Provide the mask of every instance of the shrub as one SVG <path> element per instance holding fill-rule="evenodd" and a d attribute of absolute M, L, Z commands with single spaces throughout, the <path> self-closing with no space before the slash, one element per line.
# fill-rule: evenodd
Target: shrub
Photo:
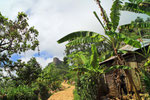
<path fill-rule="evenodd" d="M 6 93 L 5 91 L 8 100 L 36 100 L 38 97 L 34 92 L 32 88 L 27 86 L 28 85 L 19 85 L 19 86 L 15 88 L 16 87 L 9 87 L 6 91 Z"/>
<path fill-rule="evenodd" d="M 76 92 L 75 92 L 77 99 L 74 99 L 76 100 L 80 99 L 78 100 L 97 100 L 98 96 L 99 91 L 98 93 L 100 87 L 99 86 L 100 82 L 99 84 L 100 80 L 99 81 L 100 77 L 95 75 L 87 74 L 80 76 L 76 83 Z M 76 93 L 77 91 L 77 95 Z"/>

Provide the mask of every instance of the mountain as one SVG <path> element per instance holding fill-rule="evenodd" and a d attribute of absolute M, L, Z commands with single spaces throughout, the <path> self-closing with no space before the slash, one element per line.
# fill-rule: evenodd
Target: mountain
<path fill-rule="evenodd" d="M 60 58 L 54 57 L 53 60 L 53 64 L 57 66 L 64 64 L 62 63 L 64 62 L 58 59 Z"/>

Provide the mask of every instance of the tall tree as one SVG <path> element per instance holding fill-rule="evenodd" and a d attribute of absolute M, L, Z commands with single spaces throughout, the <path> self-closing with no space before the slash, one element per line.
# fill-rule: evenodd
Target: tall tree
<path fill-rule="evenodd" d="M 34 27 L 29 27 L 27 15 L 25 13 L 21 12 L 19 12 L 17 17 L 14 21 L 7 18 L 0 13 L 0 60 L 0 66 L 3 67 L 9 67 L 7 66 L 12 65 L 12 63 L 11 59 L 10 59 L 13 54 L 20 53 L 24 52 L 28 50 L 34 50 L 38 47 L 39 43 L 38 38 L 37 40 L 38 32 Z"/>
<path fill-rule="evenodd" d="M 17 79 L 18 81 L 22 81 L 24 84 L 29 85 L 33 82 L 35 82 L 35 81 L 38 77 L 42 70 L 40 65 L 36 60 L 35 58 L 31 58 L 27 63 L 23 62 L 22 63 L 19 59 L 18 62 L 15 63 L 16 67 L 16 71 Z"/>

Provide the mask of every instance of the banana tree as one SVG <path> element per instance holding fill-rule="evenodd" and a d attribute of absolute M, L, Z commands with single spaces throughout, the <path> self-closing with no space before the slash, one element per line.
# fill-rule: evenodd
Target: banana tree
<path fill-rule="evenodd" d="M 79 51 L 81 52 L 75 52 L 67 56 L 72 57 L 75 59 L 68 61 L 71 62 L 73 61 L 75 63 L 71 65 L 74 65 L 70 68 L 75 71 L 86 72 L 92 73 L 93 72 L 97 73 L 97 72 L 101 74 L 103 74 L 104 70 L 100 68 L 99 63 L 100 58 L 99 57 L 98 55 L 96 46 L 93 44 L 92 43 L 91 48 L 92 53 L 90 55 L 89 52 L 85 52 Z"/>
<path fill-rule="evenodd" d="M 135 39 L 137 39 L 148 38 L 146 39 L 150 38 L 150 29 L 149 31 L 150 27 L 150 22 L 147 20 L 149 19 L 148 17 L 146 21 L 145 22 L 142 18 L 138 17 L 134 20 L 136 21 L 132 21 L 130 24 L 126 24 L 119 27 L 119 31 L 123 33 L 127 36 L 131 37 Z"/>
<path fill-rule="evenodd" d="M 121 8 L 121 3 L 123 3 L 119 0 L 116 0 L 114 1 L 112 6 L 110 15 L 110 19 L 108 17 L 106 13 L 106 12 L 101 5 L 100 1 L 98 0 L 96 0 L 97 3 L 101 11 L 102 18 L 104 19 L 104 23 L 101 21 L 96 12 L 94 12 L 94 14 L 104 29 L 105 35 L 106 36 L 102 35 L 98 34 L 98 33 L 86 31 L 82 31 L 74 32 L 64 37 L 57 41 L 58 43 L 62 43 L 68 41 L 70 42 L 65 46 L 70 46 L 82 44 L 87 43 L 99 43 L 99 44 L 101 48 L 100 50 L 101 52 L 100 56 L 104 56 L 102 57 L 106 58 L 102 60 L 104 60 L 108 58 L 109 57 L 113 56 L 113 55 L 117 56 L 119 62 L 118 65 L 123 66 L 125 65 L 125 63 L 122 56 L 119 53 L 118 55 L 119 49 L 122 45 L 121 45 L 123 42 L 127 44 L 131 45 L 138 48 L 141 46 L 139 42 L 131 38 L 125 36 L 124 34 L 120 33 L 117 32 L 117 28 L 119 23 L 120 17 L 120 13 L 119 9 Z M 140 100 L 139 93 L 138 95 L 137 89 L 132 78 L 131 74 L 130 74 L 128 69 L 124 69 L 124 71 L 129 80 L 130 84 L 133 86 L 135 94 L 136 94 L 137 100 Z M 111 21 L 109 20 L 111 19 Z"/>
<path fill-rule="evenodd" d="M 122 7 L 121 10 L 126 11 L 128 11 L 137 13 L 148 14 L 146 15 L 150 16 L 150 1 L 148 0 L 127 0 L 130 2 L 126 2 Z"/>
<path fill-rule="evenodd" d="M 133 46 L 136 47 L 140 48 L 140 46 L 141 48 L 140 43 L 137 42 L 139 41 L 133 41 L 131 40 L 133 39 L 128 38 L 125 38 L 121 33 L 117 33 L 116 31 L 117 25 L 118 27 L 120 16 L 119 18 L 120 13 L 119 10 L 121 7 L 121 1 L 119 0 L 115 0 L 112 6 L 110 15 L 111 21 L 112 22 L 107 21 L 105 32 L 108 37 L 109 35 L 109 37 L 112 41 L 116 39 L 121 40 L 116 43 L 124 42 Z M 137 89 L 133 80 L 131 74 L 130 74 L 128 69 L 125 69 L 124 71 L 129 80 L 130 83 L 133 87 L 136 97 L 137 100 L 141 100 L 141 99 L 138 92 L 137 93 Z M 120 63 L 118 64 L 121 65 L 125 65 L 125 60 L 124 62 L 123 57 L 120 57 L 122 56 L 118 54 L 118 47 L 117 49 L 118 45 L 116 44 L 114 43 L 116 42 L 112 42 L 112 45 L 114 50 L 113 50 L 115 55 L 116 55 Z M 103 18 L 108 16 L 105 16 L 105 12 L 102 8 L 102 14 L 101 14 Z M 101 9 L 101 7 L 100 2 L 101 1 L 97 0 L 96 1 L 98 4 Z M 131 42 L 128 42 L 126 41 L 130 41 L 128 40 L 132 41 L 132 44 Z"/>
<path fill-rule="evenodd" d="M 123 11 L 128 11 L 136 13 L 146 14 L 146 15 L 150 16 L 150 1 L 148 0 L 127 0 L 129 1 L 124 3 L 126 4 L 122 5 L 123 6 L 119 9 Z M 140 30 L 142 29 L 147 30 L 148 33 L 146 34 L 144 38 L 149 38 L 149 34 L 150 24 L 148 20 L 149 19 L 148 17 L 147 21 L 138 23 L 140 22 L 137 22 L 136 24 L 136 20 L 138 20 L 138 17 L 135 21 L 135 22 L 130 24 L 124 25 L 123 24 L 120 28 L 121 30 L 124 29 L 129 29 L 130 31 L 131 27 L 133 29 L 137 28 L 137 30 L 140 35 L 141 36 L 142 36 Z"/>
<path fill-rule="evenodd" d="M 77 76 L 78 80 L 76 82 L 76 88 L 77 92 L 80 96 L 80 100 L 86 100 L 84 99 L 91 100 L 100 100 L 101 95 L 103 95 L 98 91 L 101 90 L 105 94 L 106 90 L 107 91 L 107 88 L 104 81 L 103 82 L 104 78 L 103 74 L 105 71 L 105 69 L 104 68 L 99 66 L 99 56 L 97 50 L 97 48 L 95 44 L 92 44 L 91 47 L 91 54 L 88 52 L 79 51 L 81 52 L 75 52 L 67 56 L 74 58 L 73 59 L 69 59 L 70 63 L 71 62 L 73 61 L 74 65 L 73 63 L 71 67 L 70 66 L 71 70 L 72 70 L 77 72 Z M 102 90 L 102 86 L 103 88 L 105 87 L 106 89 Z M 104 85 L 103 87 L 102 85 L 102 84 Z M 84 92 L 87 91 L 89 92 Z"/>

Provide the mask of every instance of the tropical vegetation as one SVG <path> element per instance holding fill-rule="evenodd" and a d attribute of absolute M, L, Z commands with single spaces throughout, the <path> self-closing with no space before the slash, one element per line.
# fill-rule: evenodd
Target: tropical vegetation
<path fill-rule="evenodd" d="M 143 37 L 147 37 L 147 33 L 149 35 L 149 23 L 148 21 L 144 22 L 145 21 L 140 22 L 140 18 L 139 18 L 130 24 L 128 25 L 122 25 L 119 29 L 119 33 L 117 30 L 119 24 L 120 16 L 120 10 L 126 10 L 135 12 L 142 13 L 149 15 L 149 7 L 144 7 L 149 4 L 149 1 L 135 0 L 129 0 L 130 2 L 131 3 L 126 2 L 124 6 L 124 3 L 123 5 L 121 0 L 116 0 L 114 1 L 111 9 L 110 17 L 109 19 L 106 13 L 106 12 L 101 5 L 101 1 L 99 0 L 95 0 L 99 7 L 101 12 L 101 15 L 104 21 L 104 23 L 101 21 L 96 12 L 94 12 L 94 14 L 104 29 L 105 35 L 102 35 L 94 32 L 88 31 L 79 31 L 71 33 L 67 35 L 59 40 L 58 39 L 58 43 L 62 43 L 67 41 L 69 42 L 66 46 L 66 53 L 68 58 L 74 60 L 70 63 L 73 67 L 74 68 L 70 67 L 79 73 L 85 73 L 77 75 L 88 80 L 86 84 L 84 79 L 78 78 L 76 88 L 76 92 L 79 96 L 79 100 L 84 100 L 85 98 L 88 100 L 100 100 L 99 96 L 98 91 L 93 91 L 92 94 L 86 92 L 88 91 L 92 91 L 93 88 L 97 89 L 99 88 L 92 87 L 91 90 L 86 87 L 101 85 L 99 84 L 101 83 L 96 83 L 96 79 L 92 81 L 93 84 L 89 86 L 92 75 L 88 75 L 90 79 L 87 79 L 86 74 L 89 74 L 95 72 L 93 71 L 98 71 L 92 76 L 99 79 L 101 77 L 96 77 L 97 73 L 102 75 L 108 71 L 107 68 L 105 68 L 101 66 L 97 66 L 97 61 L 101 62 L 111 57 L 112 56 L 116 56 L 118 61 L 117 66 L 113 66 L 110 68 L 115 69 L 117 70 L 116 75 L 119 71 L 123 70 L 123 71 L 129 80 L 129 83 L 132 84 L 135 95 L 137 100 L 141 100 L 139 93 L 135 84 L 129 71 L 130 67 L 126 66 L 124 59 L 120 54 L 128 53 L 125 51 L 120 50 L 120 48 L 126 44 L 130 45 L 137 48 L 141 48 L 141 44 L 139 40 L 135 40 L 139 38 L 142 40 Z M 83 55 L 85 55 L 85 52 L 88 52 L 90 57 L 90 55 L 96 59 L 93 58 L 91 62 L 94 62 L 90 64 L 92 65 L 86 64 L 84 66 L 84 61 L 79 59 L 83 59 Z M 95 52 L 98 52 L 98 55 L 92 53 L 92 50 L 89 49 L 92 48 L 92 45 L 96 46 Z M 130 33 L 131 28 L 133 34 L 140 35 L 137 37 L 133 38 Z M 126 33 L 125 29 L 129 29 L 130 28 Z M 70 52 L 73 56 L 70 57 Z M 82 95 L 80 92 L 83 90 L 83 91 Z M 148 30 L 144 30 L 147 28 Z M 143 33 L 140 31 L 144 31 Z M 78 86 L 78 82 L 80 83 Z M 88 94 L 88 96 L 86 95 L 84 94 Z M 144 4 L 146 5 L 141 5 Z M 137 6 L 132 6 L 135 5 Z M 79 52 L 82 51 L 84 52 Z M 77 55 L 79 56 L 74 56 Z"/>
<path fill-rule="evenodd" d="M 32 57 L 29 61 L 25 62 L 19 59 L 15 61 L 11 58 L 14 56 L 22 56 L 18 54 L 20 54 L 30 50 L 37 50 L 38 53 L 40 53 L 39 48 L 39 42 L 37 38 L 38 36 L 38 31 L 33 27 L 29 27 L 28 23 L 28 19 L 26 14 L 22 12 L 19 12 L 17 17 L 15 21 L 9 19 L 0 14 L 0 59 L 1 57 L 0 63 L 1 67 L 0 68 L 0 100 L 46 100 L 55 92 L 61 89 L 61 82 L 63 81 L 65 76 L 68 72 L 68 65 L 63 63 L 63 61 L 60 65 L 56 65 L 52 63 L 48 64 L 43 70 L 41 66 L 37 61 L 35 57 Z"/>
<path fill-rule="evenodd" d="M 90 31 L 79 31 L 73 32 L 63 37 L 56 42 L 60 43 L 67 42 L 65 52 L 66 54 L 62 62 L 57 58 L 53 58 L 58 61 L 51 62 L 46 66 L 42 67 L 36 59 L 35 57 L 30 58 L 30 60 L 26 62 L 19 59 L 14 61 L 12 58 L 13 56 L 21 54 L 31 50 L 36 50 L 39 55 L 40 53 L 38 37 L 39 32 L 34 27 L 30 27 L 28 23 L 28 18 L 26 14 L 22 12 L 19 12 L 17 17 L 14 21 L 7 18 L 0 13 L 0 66 L 0 100 L 46 100 L 54 93 L 58 91 L 62 90 L 61 83 L 64 81 L 71 85 L 75 85 L 74 96 L 74 100 L 101 100 L 110 99 L 117 100 L 115 99 L 124 100 L 124 95 L 129 99 L 142 100 L 144 96 L 141 95 L 145 94 L 149 94 L 145 99 L 147 100 L 150 96 L 150 44 L 149 46 L 150 40 L 150 7 L 150 0 L 130 0 L 126 1 L 120 0 L 113 0 L 110 14 L 109 16 L 101 4 L 101 0 L 95 0 L 101 12 L 99 16 L 94 10 L 93 14 L 103 28 L 104 34 Z M 121 25 L 119 24 L 121 16 L 121 11 L 125 11 L 148 15 L 148 19 L 145 19 L 138 17 L 130 23 Z M 116 97 L 108 95 L 110 91 L 106 78 L 109 73 L 115 78 L 110 79 L 115 82 L 116 82 L 119 95 Z M 138 55 L 140 62 L 139 67 L 135 68 L 128 65 L 124 57 L 125 54 L 134 54 Z M 131 86 L 133 90 L 131 92 L 123 86 L 123 90 L 118 89 L 122 87 L 120 83 L 122 82 L 121 77 L 125 77 Z M 139 79 L 141 83 L 142 92 L 138 90 L 135 80 L 132 73 L 130 73 L 134 70 Z M 101 64 L 108 61 L 114 58 L 114 63 L 109 65 L 107 64 Z M 126 46 L 130 46 L 133 50 L 132 51 L 121 49 L 121 48 Z M 149 41 L 145 45 L 145 40 Z M 119 81 L 116 79 L 120 79 Z M 123 84 L 124 86 L 127 84 Z"/>

